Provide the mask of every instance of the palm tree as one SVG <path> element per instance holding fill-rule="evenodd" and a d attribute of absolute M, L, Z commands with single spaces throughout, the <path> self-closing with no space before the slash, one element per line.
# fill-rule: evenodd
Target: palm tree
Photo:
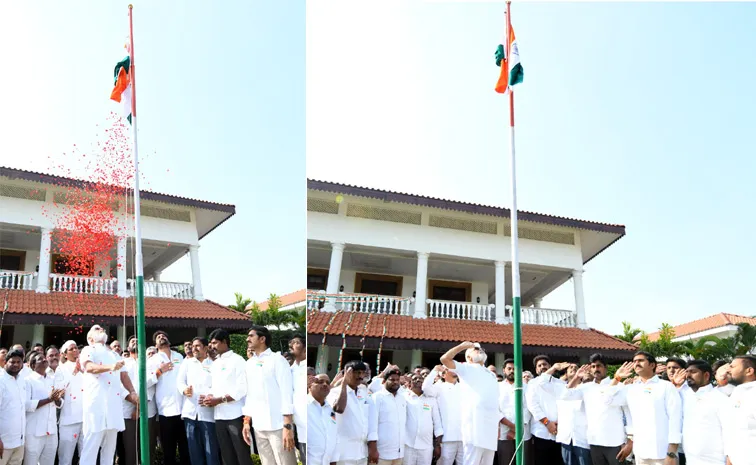
<path fill-rule="evenodd" d="M 621 340 L 625 341 L 629 343 L 633 343 L 635 339 L 638 335 L 642 333 L 641 329 L 633 328 L 630 322 L 624 321 L 622 322 L 623 328 L 623 334 L 614 336 Z"/>
<path fill-rule="evenodd" d="M 251 299 L 242 297 L 242 293 L 234 293 L 236 302 L 233 304 L 227 307 L 241 313 L 246 313 L 246 307 L 252 302 Z"/>
<path fill-rule="evenodd" d="M 268 301 L 268 305 L 266 310 L 262 311 L 257 303 L 253 303 L 252 308 L 247 312 L 251 317 L 255 324 L 268 327 L 273 327 L 277 330 L 281 331 L 283 327 L 295 325 L 299 325 L 298 317 L 300 318 L 299 311 L 295 310 L 280 310 L 282 303 L 279 297 L 275 294 L 270 294 Z"/>
<path fill-rule="evenodd" d="M 712 361 L 716 360 L 714 348 L 719 340 L 719 338 L 712 336 L 706 336 L 696 340 L 688 340 L 680 343 L 681 345 L 681 350 L 694 359 Z"/>
<path fill-rule="evenodd" d="M 752 354 L 756 349 L 756 327 L 747 323 L 738 323 L 738 333 L 733 337 L 737 340 L 738 347 L 735 354 L 739 355 Z"/>

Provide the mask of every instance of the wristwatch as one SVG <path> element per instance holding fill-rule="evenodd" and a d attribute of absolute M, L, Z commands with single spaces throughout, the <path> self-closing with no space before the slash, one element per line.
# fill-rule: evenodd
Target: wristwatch
<path fill-rule="evenodd" d="M 284 424 L 283 427 L 284 428 L 288 430 L 292 430 L 293 426 L 292 424 Z"/>
<path fill-rule="evenodd" d="M 665 455 L 667 455 L 667 457 L 674 458 L 674 459 L 678 458 L 678 454 L 674 452 L 669 452 Z"/>

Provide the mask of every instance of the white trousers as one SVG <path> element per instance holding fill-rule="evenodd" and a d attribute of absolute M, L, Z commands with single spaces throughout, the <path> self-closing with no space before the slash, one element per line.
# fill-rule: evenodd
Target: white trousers
<path fill-rule="evenodd" d="M 82 455 L 83 447 L 82 422 L 69 425 L 62 425 L 59 427 L 58 442 L 58 465 L 71 465 L 74 453 L 78 444 L 79 455 Z"/>
<path fill-rule="evenodd" d="M 118 431 L 114 429 L 110 429 L 91 433 L 84 435 L 83 445 L 79 461 L 81 465 L 95 465 L 97 461 L 98 452 L 102 449 L 100 457 L 100 465 L 113 465 L 117 440 L 117 435 Z"/>
<path fill-rule="evenodd" d="M 464 444 L 464 454 L 463 465 L 492 465 L 495 451 L 475 446 L 468 444 Z"/>
<path fill-rule="evenodd" d="M 357 460 L 347 460 L 341 461 L 341 460 L 337 462 L 337 465 L 367 465 L 368 461 L 367 457 L 365 457 L 365 458 Z"/>
<path fill-rule="evenodd" d="M 58 442 L 58 436 L 54 435 L 38 436 L 28 435 L 25 439 L 24 464 L 54 465 Z"/>
<path fill-rule="evenodd" d="M 297 465 L 297 459 L 294 450 L 288 451 L 284 450 L 283 443 L 283 429 L 272 431 L 260 431 L 254 430 L 255 437 L 256 441 L 257 449 L 262 465 Z"/>
<path fill-rule="evenodd" d="M 442 442 L 441 447 L 441 455 L 437 462 L 437 465 L 453 465 L 456 460 L 457 465 L 463 465 L 464 461 L 464 452 L 463 443 L 460 441 L 451 441 L 449 442 Z"/>
<path fill-rule="evenodd" d="M 403 465 L 431 465 L 433 457 L 433 448 L 425 449 L 416 449 L 409 446 L 405 446 L 405 450 L 403 462 Z"/>

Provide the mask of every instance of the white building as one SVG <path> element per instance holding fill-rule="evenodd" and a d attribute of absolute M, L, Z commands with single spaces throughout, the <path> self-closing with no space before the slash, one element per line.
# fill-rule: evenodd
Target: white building
<path fill-rule="evenodd" d="M 731 337 L 738 333 L 739 329 L 738 324 L 745 323 L 756 326 L 756 318 L 746 316 L 727 313 L 720 313 L 682 324 L 673 327 L 674 335 L 673 342 L 694 341 L 707 336 L 711 336 L 723 339 Z M 658 340 L 660 332 L 656 331 L 648 334 L 649 341 L 654 341 Z"/>
<path fill-rule="evenodd" d="M 3 324 L 1 346 L 17 343 L 59 344 L 72 337 L 84 342 L 80 329 L 95 323 L 110 327 L 110 333 L 122 340 L 134 331 L 133 227 L 126 212 L 127 195 L 112 207 L 121 214 L 113 239 L 113 249 L 107 258 L 100 258 L 89 276 L 65 274 L 65 264 L 70 258 L 62 257 L 57 243 L 56 215 L 65 213 L 67 198 L 72 189 L 88 191 L 92 184 L 67 178 L 8 168 L 0 167 L 0 308 L 7 301 L 8 305 Z M 149 337 L 154 329 L 165 329 L 177 343 L 218 327 L 229 329 L 243 329 L 249 326 L 247 317 L 203 298 L 199 252 L 201 239 L 235 214 L 235 206 L 142 191 L 141 208 L 145 285 L 145 308 Z M 191 283 L 164 282 L 160 278 L 161 272 L 188 252 L 193 278 Z"/>
<path fill-rule="evenodd" d="M 342 356 L 342 364 L 362 352 L 366 361 L 374 361 L 382 341 L 381 363 L 392 360 L 401 367 L 437 365 L 439 355 L 462 339 L 479 340 L 495 358 L 498 367 L 512 350 L 511 327 L 511 259 L 509 209 L 505 209 L 326 182 L 308 180 L 308 220 L 308 330 L 309 360 L 317 360 L 319 368 L 335 374 L 343 335 L 348 348 Z M 583 291 L 583 266 L 626 234 L 622 226 L 519 211 L 519 243 L 524 349 L 525 354 L 549 353 L 559 357 L 579 359 L 601 350 L 607 357 L 624 358 L 635 347 L 590 328 Z M 574 287 L 575 310 L 541 308 L 542 298 L 571 279 Z"/>

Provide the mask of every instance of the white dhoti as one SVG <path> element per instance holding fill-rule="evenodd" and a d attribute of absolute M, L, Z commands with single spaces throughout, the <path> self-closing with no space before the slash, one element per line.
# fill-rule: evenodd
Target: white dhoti
<path fill-rule="evenodd" d="M 84 465 L 95 464 L 97 463 L 98 452 L 102 449 L 99 465 L 113 465 L 117 440 L 117 435 L 118 431 L 114 429 L 110 429 L 96 432 L 88 433 L 84 435 L 82 450 L 80 456 L 80 464 Z"/>
<path fill-rule="evenodd" d="M 464 450 L 462 441 L 451 441 L 449 442 L 442 442 L 441 447 L 441 455 L 437 461 L 437 465 L 453 465 L 456 460 L 457 465 L 462 465 L 464 462 Z"/>
<path fill-rule="evenodd" d="M 69 425 L 62 425 L 59 427 L 58 442 L 58 465 L 71 465 L 74 453 L 78 445 L 79 456 L 82 456 L 83 447 L 82 422 Z"/>
<path fill-rule="evenodd" d="M 416 449 L 406 445 L 404 454 L 403 465 L 431 465 L 433 457 L 433 448 L 425 449 Z"/>
<path fill-rule="evenodd" d="M 29 435 L 25 439 L 24 462 L 26 464 L 53 465 L 54 463 L 57 449 L 58 437 L 54 435 L 38 436 Z"/>
<path fill-rule="evenodd" d="M 483 448 L 474 446 L 470 444 L 464 444 L 464 452 L 463 465 L 492 465 L 495 451 Z"/>

